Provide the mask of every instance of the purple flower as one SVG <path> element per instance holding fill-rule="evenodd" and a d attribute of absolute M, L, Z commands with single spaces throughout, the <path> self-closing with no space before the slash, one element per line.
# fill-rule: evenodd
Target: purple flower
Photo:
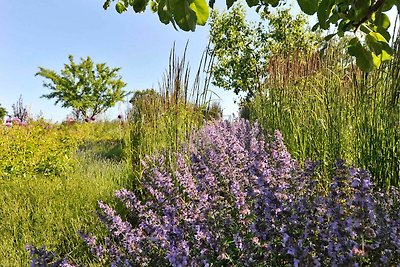
<path fill-rule="evenodd" d="M 94 236 L 82 235 L 92 252 L 111 266 L 219 266 L 223 265 L 242 266 L 285 266 L 291 263 L 296 266 L 354 266 L 378 262 L 390 266 L 400 265 L 400 209 L 397 201 L 400 195 L 397 189 L 387 192 L 381 192 L 375 189 L 368 173 L 360 169 L 346 167 L 345 161 L 338 161 L 335 174 L 329 187 L 322 189 L 316 181 L 315 169 L 318 163 L 306 162 L 303 169 L 291 156 L 285 147 L 281 133 L 276 130 L 273 138 L 264 138 L 262 129 L 246 120 L 239 120 L 231 123 L 224 121 L 213 121 L 191 135 L 190 141 L 176 155 L 157 153 L 143 160 L 142 185 L 143 195 L 139 196 L 125 189 L 119 190 L 115 194 L 125 205 L 126 210 L 120 214 L 110 206 L 99 201 L 100 218 L 108 228 L 108 235 L 100 246 Z"/>

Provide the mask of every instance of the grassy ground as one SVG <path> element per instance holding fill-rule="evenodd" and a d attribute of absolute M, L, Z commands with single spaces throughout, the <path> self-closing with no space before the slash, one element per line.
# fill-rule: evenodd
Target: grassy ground
<path fill-rule="evenodd" d="M 0 231 L 0 266 L 29 266 L 29 254 L 25 250 L 26 244 L 32 244 L 39 247 L 44 246 L 50 250 L 54 250 L 58 254 L 67 255 L 69 259 L 86 266 L 96 265 L 76 231 L 80 230 L 100 234 L 106 230 L 98 220 L 96 212 L 98 199 L 104 200 L 110 203 L 114 202 L 113 191 L 125 186 L 129 188 L 130 170 L 127 163 L 121 160 L 121 146 L 119 142 L 107 140 L 103 142 L 88 142 L 77 154 L 78 162 L 73 170 L 69 171 L 62 176 L 48 176 L 40 175 L 16 176 L 9 179 L 0 180 Z"/>

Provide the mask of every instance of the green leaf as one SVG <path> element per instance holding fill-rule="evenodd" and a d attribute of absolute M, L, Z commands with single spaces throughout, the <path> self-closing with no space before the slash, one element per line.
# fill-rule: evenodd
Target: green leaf
<path fill-rule="evenodd" d="M 182 30 L 187 31 L 193 31 L 195 30 L 197 18 L 196 17 L 196 13 L 190 8 L 189 3 L 187 0 L 180 0 L 175 2 L 175 4 L 173 12 L 174 18 L 177 24 Z"/>
<path fill-rule="evenodd" d="M 368 34 L 372 31 L 369 27 L 364 24 L 363 24 L 360 26 L 360 30 L 366 34 Z"/>
<path fill-rule="evenodd" d="M 117 12 L 121 14 L 123 12 L 127 10 L 126 5 L 125 7 L 124 3 L 119 1 L 116 5 L 115 7 Z"/>
<path fill-rule="evenodd" d="M 329 28 L 329 23 L 327 23 L 327 20 L 331 12 L 333 5 L 333 1 L 331 0 L 322 0 L 318 7 L 317 14 L 318 19 L 319 23 L 320 24 L 322 29 L 326 29 L 325 30 Z"/>
<path fill-rule="evenodd" d="M 318 0 L 298 0 L 298 3 L 300 7 L 303 12 L 309 15 L 312 15 L 316 13 L 318 9 Z"/>
<path fill-rule="evenodd" d="M 374 53 L 371 54 L 373 59 L 373 64 L 375 68 L 379 68 L 382 62 L 381 58 Z"/>
<path fill-rule="evenodd" d="M 107 10 L 109 8 L 111 1 L 112 0 L 106 0 L 103 5 L 103 9 Z"/>
<path fill-rule="evenodd" d="M 381 55 L 380 54 L 382 62 L 391 60 L 392 59 L 392 55 L 389 53 L 388 52 L 388 51 L 383 49 Z"/>
<path fill-rule="evenodd" d="M 377 27 L 377 32 L 381 34 L 386 40 L 388 43 L 390 40 L 391 36 L 387 30 L 383 28 L 379 27 Z"/>
<path fill-rule="evenodd" d="M 336 24 L 339 20 L 340 18 L 339 14 L 335 13 L 333 13 L 330 17 L 328 21 L 332 24 Z"/>
<path fill-rule="evenodd" d="M 369 72 L 373 70 L 375 66 L 374 59 L 372 55 L 372 52 L 364 48 L 361 44 L 357 38 L 353 38 L 350 42 L 350 44 L 348 47 L 348 53 L 353 56 L 356 57 L 356 62 L 357 66 L 359 66 L 361 70 L 365 72 Z"/>
<path fill-rule="evenodd" d="M 375 25 L 379 27 L 381 27 L 387 30 L 390 26 L 390 20 L 388 16 L 386 14 L 382 13 L 378 16 L 377 17 L 375 21 Z"/>
<path fill-rule="evenodd" d="M 346 19 L 346 20 L 344 19 L 342 20 L 341 21 L 338 26 L 338 32 L 342 32 L 343 33 L 347 31 L 351 28 L 351 21 Z M 339 35 L 339 36 L 343 37 L 340 35 Z"/>
<path fill-rule="evenodd" d="M 352 14 L 347 17 L 352 20 L 359 21 L 365 17 L 369 11 L 371 0 L 355 0 L 355 1 L 352 7 L 349 12 L 350 13 Z"/>
<path fill-rule="evenodd" d="M 157 12 L 158 8 L 158 3 L 154 1 L 151 1 L 150 4 L 150 9 L 153 13 Z"/>
<path fill-rule="evenodd" d="M 234 4 L 235 0 L 226 0 L 226 4 L 228 9 Z"/>
<path fill-rule="evenodd" d="M 313 25 L 312 29 L 310 30 L 315 31 L 316 31 L 320 25 L 318 24 L 320 23 L 315 23 L 317 24 Z"/>
<path fill-rule="evenodd" d="M 273 7 L 277 7 L 278 6 L 280 1 L 278 0 L 268 0 L 267 3 L 271 5 Z"/>
<path fill-rule="evenodd" d="M 390 10 L 390 8 L 391 10 L 394 4 L 395 4 L 396 0 L 386 0 L 383 5 L 382 11 L 385 12 Z"/>
<path fill-rule="evenodd" d="M 370 35 L 376 39 L 377 41 L 382 42 L 387 42 L 385 38 L 386 37 L 383 37 L 380 33 L 376 32 L 372 32 L 368 35 Z"/>
<path fill-rule="evenodd" d="M 160 0 L 159 4 L 158 5 L 158 9 L 157 11 L 160 21 L 165 24 L 169 24 L 170 21 L 171 23 L 172 17 L 172 16 L 169 10 L 167 5 L 166 0 Z"/>
<path fill-rule="evenodd" d="M 252 7 L 258 5 L 259 1 L 260 0 L 246 0 L 247 5 L 250 7 Z"/>
<path fill-rule="evenodd" d="M 371 50 L 372 51 L 376 54 L 380 54 L 382 50 L 382 46 L 378 40 L 375 37 L 373 32 L 372 32 L 365 36 L 365 40 L 367 45 Z"/>
<path fill-rule="evenodd" d="M 150 0 L 133 0 L 131 4 L 131 5 L 136 13 L 144 12 L 149 1 Z"/>
<path fill-rule="evenodd" d="M 199 25 L 205 25 L 208 19 L 209 15 L 209 8 L 206 1 L 204 0 L 194 0 L 190 5 L 190 7 L 196 14 L 197 19 L 196 22 Z"/>
<path fill-rule="evenodd" d="M 331 40 L 336 34 L 335 32 L 334 34 L 330 34 L 325 37 L 324 40 L 327 41 Z"/>

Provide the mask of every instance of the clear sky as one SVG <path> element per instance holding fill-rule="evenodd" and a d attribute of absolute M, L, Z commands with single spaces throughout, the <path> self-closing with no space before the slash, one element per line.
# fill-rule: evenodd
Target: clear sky
<path fill-rule="evenodd" d="M 63 120 L 71 111 L 54 105 L 54 101 L 39 97 L 51 91 L 42 86 L 43 78 L 39 76 L 34 76 L 39 66 L 55 70 L 59 72 L 68 60 L 68 55 L 72 54 L 78 62 L 80 57 L 90 56 L 95 63 L 105 62 L 111 67 L 121 67 L 120 73 L 123 79 L 128 85 L 125 89 L 130 91 L 154 87 L 156 90 L 168 63 L 168 56 L 175 41 L 177 55 L 182 55 L 185 44 L 189 40 L 187 56 L 193 74 L 197 69 L 200 58 L 207 45 L 208 39 L 208 27 L 198 27 L 196 32 L 189 32 L 177 31 L 170 25 L 165 25 L 159 22 L 157 15 L 147 11 L 143 14 L 136 14 L 132 11 L 118 14 L 113 7 L 106 11 L 102 9 L 103 0 L 79 0 L 59 1 L 51 0 L 29 1 L 12 1 L 0 0 L 0 104 L 11 113 L 13 104 L 22 96 L 25 105 L 30 106 L 34 116 L 41 112 L 45 118 L 59 121 Z M 238 110 L 233 102 L 234 94 L 213 88 L 223 99 L 224 114 L 230 114 Z M 109 118 L 117 115 L 118 108 L 108 114 Z"/>
<path fill-rule="evenodd" d="M 0 0 L 0 104 L 12 113 L 12 104 L 16 103 L 21 94 L 24 104 L 31 107 L 31 112 L 35 118 L 40 112 L 47 119 L 55 121 L 62 121 L 72 111 L 53 105 L 54 101 L 39 97 L 51 91 L 42 86 L 43 78 L 39 76 L 34 76 L 39 66 L 59 71 L 68 60 L 68 55 L 72 54 L 78 62 L 80 57 L 90 56 L 94 62 L 99 63 L 106 62 L 109 67 L 121 67 L 120 75 L 127 84 L 126 90 L 131 91 L 153 87 L 158 90 L 158 84 L 168 64 L 168 55 L 175 41 L 177 54 L 181 55 L 186 42 L 189 41 L 187 57 L 193 73 L 197 70 L 200 57 L 207 45 L 209 27 L 198 27 L 196 32 L 189 32 L 177 31 L 170 25 L 165 25 L 159 22 L 157 15 L 147 11 L 143 14 L 136 14 L 132 11 L 118 14 L 112 5 L 108 11 L 102 9 L 103 0 L 71 0 L 67 1 L 51 0 L 29 1 L 16 1 Z M 223 98 L 221 103 L 225 116 L 237 111 L 237 107 L 233 101 L 237 97 L 232 93 L 216 88 L 211 88 Z M 106 117 L 112 119 L 118 115 L 118 108 L 114 108 Z M 215 1 L 222 4 L 226 1 Z"/>

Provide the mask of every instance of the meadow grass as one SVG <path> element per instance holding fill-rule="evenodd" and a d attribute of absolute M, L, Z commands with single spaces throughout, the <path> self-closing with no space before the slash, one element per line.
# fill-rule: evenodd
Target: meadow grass
<path fill-rule="evenodd" d="M 67 255 L 73 262 L 90 266 L 96 265 L 89 251 L 78 234 L 79 230 L 101 234 L 104 234 L 105 229 L 99 221 L 96 211 L 98 200 L 114 201 L 113 192 L 123 187 L 132 188 L 130 183 L 131 177 L 131 171 L 126 161 L 121 160 L 121 149 L 115 149 L 116 144 L 120 144 L 119 140 L 111 141 L 111 136 L 118 137 L 118 133 L 112 134 L 101 133 L 102 124 L 73 126 L 90 134 L 88 130 L 97 128 L 97 136 L 86 137 L 85 143 L 76 155 L 76 163 L 73 169 L 65 172 L 60 176 L 40 174 L 10 177 L 0 180 L 0 200 L 2 204 L 0 208 L 0 230 L 1 234 L 0 255 L 0 266 L 28 266 L 30 261 L 29 253 L 25 249 L 26 244 L 32 244 L 39 247 L 44 246 L 61 255 Z M 113 132 L 120 131 L 114 127 Z M 99 139 L 102 135 L 104 140 Z"/>

